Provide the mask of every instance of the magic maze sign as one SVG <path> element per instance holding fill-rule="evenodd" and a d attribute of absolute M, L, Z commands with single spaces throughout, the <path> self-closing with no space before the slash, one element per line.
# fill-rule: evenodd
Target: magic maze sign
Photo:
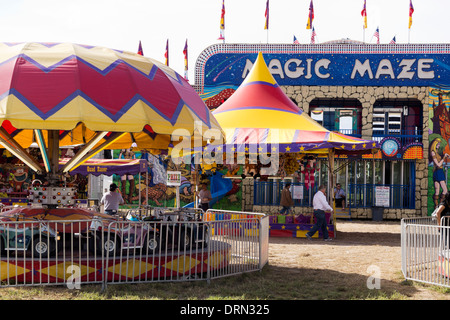
<path fill-rule="evenodd" d="M 434 54 L 417 54 L 376 53 L 370 54 L 334 53 L 330 54 L 312 53 L 303 53 L 299 54 L 289 53 L 263 53 L 264 60 L 278 84 L 288 86 L 302 85 L 315 86 L 321 85 L 338 86 L 348 85 L 355 86 L 435 86 L 450 85 L 450 59 L 449 54 L 432 53 Z M 257 53 L 215 53 L 206 61 L 204 69 L 204 87 L 225 85 L 232 86 L 239 86 L 248 74 L 257 57 Z"/>

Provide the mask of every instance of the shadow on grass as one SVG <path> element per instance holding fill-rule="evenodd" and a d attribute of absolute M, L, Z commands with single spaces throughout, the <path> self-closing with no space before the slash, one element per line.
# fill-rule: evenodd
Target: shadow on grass
<path fill-rule="evenodd" d="M 380 289 L 371 289 L 367 287 L 368 277 L 359 274 L 338 272 L 329 270 L 299 268 L 295 269 L 266 265 L 261 272 L 254 272 L 212 280 L 208 283 L 203 280 L 199 281 L 179 282 L 118 284 L 108 285 L 105 291 L 101 293 L 101 285 L 82 285 L 80 290 L 69 289 L 59 286 L 12 288 L 5 288 L 2 292 L 2 299 L 14 299 L 18 300 L 33 299 L 60 300 L 215 300 L 219 301 L 226 300 L 392 300 L 413 299 L 418 290 L 416 286 L 410 282 L 403 281 L 399 278 L 399 282 L 380 279 Z"/>
<path fill-rule="evenodd" d="M 407 299 L 413 296 L 418 291 L 415 287 L 403 281 L 395 282 L 380 279 L 380 289 L 368 289 L 368 277 L 357 274 L 348 274 L 329 270 L 309 269 L 293 269 L 267 265 L 261 272 L 255 272 L 213 280 L 209 283 L 201 281 L 174 283 L 127 284 L 123 285 L 109 285 L 103 297 L 105 299 L 138 299 L 213 300 L 328 300 Z M 370 284 L 376 283 L 370 280 Z"/>

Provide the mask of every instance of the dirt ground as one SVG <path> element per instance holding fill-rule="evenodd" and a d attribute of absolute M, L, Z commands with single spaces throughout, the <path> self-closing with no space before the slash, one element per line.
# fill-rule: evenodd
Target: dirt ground
<path fill-rule="evenodd" d="M 329 242 L 325 242 L 321 239 L 290 238 L 270 237 L 269 264 L 285 268 L 325 270 L 329 273 L 366 283 L 370 276 L 380 276 L 380 286 L 383 291 L 397 292 L 409 299 L 417 300 L 442 299 L 450 300 L 450 293 L 425 285 L 405 285 L 405 280 L 401 271 L 401 229 L 400 222 L 377 221 L 358 221 L 338 220 L 336 238 Z M 375 281 L 370 282 L 376 286 Z"/>

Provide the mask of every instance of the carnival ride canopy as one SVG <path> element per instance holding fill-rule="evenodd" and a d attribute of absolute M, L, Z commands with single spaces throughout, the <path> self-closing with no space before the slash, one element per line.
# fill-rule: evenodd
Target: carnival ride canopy
<path fill-rule="evenodd" d="M 380 147 L 376 141 L 362 139 L 327 130 L 296 105 L 281 89 L 270 72 L 260 51 L 251 70 L 236 92 L 218 108 L 212 112 L 222 128 L 225 132 L 225 144 L 211 143 L 207 149 L 226 153 L 230 152 L 257 153 L 266 148 L 267 152 L 275 151 L 281 153 L 305 153 L 326 154 L 332 152 L 339 154 L 372 153 Z"/>
<path fill-rule="evenodd" d="M 133 141 L 141 148 L 167 148 L 170 135 L 178 128 L 192 136 L 196 130 L 220 129 L 219 125 L 199 96 L 184 78 L 162 63 L 135 53 L 99 47 L 65 43 L 0 43 L 0 144 L 37 172 L 54 172 L 58 170 L 58 148 L 62 146 L 82 144 L 83 146 L 73 158 L 63 167 L 63 172 L 67 172 L 103 149 L 114 149 L 123 148 Z M 44 167 L 25 151 L 33 142 L 37 142 L 43 155 Z"/>

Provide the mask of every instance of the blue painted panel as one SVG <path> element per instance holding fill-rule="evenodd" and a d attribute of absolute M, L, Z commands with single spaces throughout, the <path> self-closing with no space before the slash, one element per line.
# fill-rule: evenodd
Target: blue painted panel
<path fill-rule="evenodd" d="M 349 53 L 329 54 L 300 54 L 266 53 L 264 59 L 275 79 L 279 85 L 305 85 L 312 86 L 325 85 L 342 86 L 346 85 L 357 86 L 445 86 L 450 85 L 450 54 L 397 54 L 393 53 L 385 54 L 353 54 Z M 205 87 L 229 86 L 238 87 L 245 78 L 257 57 L 256 53 L 218 53 L 211 56 L 205 64 L 205 76 L 204 83 Z"/>

